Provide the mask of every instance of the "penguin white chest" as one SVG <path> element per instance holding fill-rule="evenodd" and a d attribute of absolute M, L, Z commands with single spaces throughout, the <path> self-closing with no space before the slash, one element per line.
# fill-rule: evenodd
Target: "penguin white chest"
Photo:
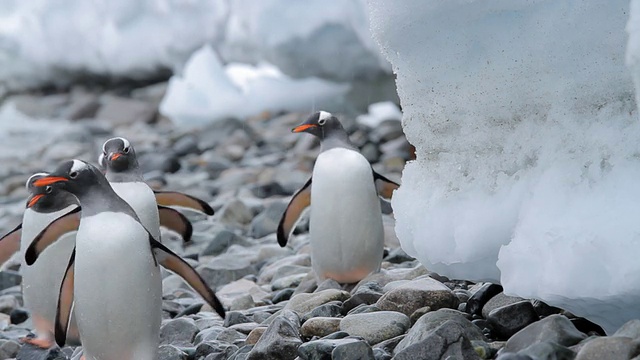
<path fill-rule="evenodd" d="M 352 283 L 360 280 L 370 273 L 379 270 L 383 255 L 384 237 L 380 205 L 374 183 L 372 170 L 367 160 L 359 152 L 343 148 L 334 148 L 320 154 L 314 167 L 311 188 L 311 200 L 310 231 L 312 251 L 312 265 L 319 279 L 331 278 L 343 283 Z"/>
<path fill-rule="evenodd" d="M 96 215 L 82 218 L 77 235 L 74 293 L 75 297 L 75 311 L 83 345 L 87 358 L 132 360 L 137 359 L 155 359 L 158 345 L 162 302 L 161 277 L 159 269 L 154 262 L 147 232 L 138 222 L 126 214 L 117 212 L 103 212 Z"/>
<path fill-rule="evenodd" d="M 111 185 L 116 194 L 128 203 L 136 213 L 140 221 L 156 240 L 160 241 L 159 217 L 155 195 L 149 186 L 143 182 L 112 182 Z"/>

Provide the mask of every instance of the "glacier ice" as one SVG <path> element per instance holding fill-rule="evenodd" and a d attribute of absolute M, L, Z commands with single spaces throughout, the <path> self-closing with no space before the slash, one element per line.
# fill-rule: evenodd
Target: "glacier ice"
<path fill-rule="evenodd" d="M 404 113 L 403 126 L 408 139 L 416 148 L 417 160 L 407 165 L 402 176 L 402 187 L 394 194 L 393 205 L 397 222 L 396 231 L 404 250 L 430 269 L 454 278 L 500 281 L 508 294 L 541 299 L 599 323 L 610 332 L 628 319 L 640 317 L 640 263 L 635 258 L 640 248 L 640 131 L 632 78 L 639 82 L 640 30 L 636 20 L 640 18 L 640 1 L 632 1 L 628 49 L 625 31 L 630 9 L 628 0 L 544 0 L 530 1 L 416 0 L 399 6 L 382 0 L 369 0 L 372 32 L 397 75 L 397 87 Z"/>
<path fill-rule="evenodd" d="M 370 35 L 365 0 L 334 0 L 330 7 L 320 0 L 293 2 L 286 0 L 121 0 L 99 1 L 69 0 L 62 2 L 43 0 L 6 0 L 0 2 L 0 84 L 12 89 L 36 86 L 51 82 L 64 85 L 78 76 L 87 74 L 115 77 L 143 78 L 153 76 L 161 69 L 180 69 L 194 51 L 206 44 L 210 45 L 221 55 L 223 62 L 272 63 L 290 76 L 299 77 L 317 76 L 341 82 L 357 79 L 366 79 L 390 72 L 389 64 L 382 57 Z"/>
<path fill-rule="evenodd" d="M 275 112 L 284 111 L 307 111 L 314 108 L 332 108 L 331 104 L 340 104 L 344 95 L 349 89 L 349 85 L 336 83 L 316 78 L 294 79 L 282 74 L 278 68 L 266 63 L 255 66 L 237 63 L 223 65 L 214 50 L 206 44 L 189 58 L 182 75 L 175 75 L 170 80 L 167 92 L 160 105 L 160 112 L 178 125 L 192 127 L 228 117 L 244 118 L 257 115 L 265 111 Z"/>

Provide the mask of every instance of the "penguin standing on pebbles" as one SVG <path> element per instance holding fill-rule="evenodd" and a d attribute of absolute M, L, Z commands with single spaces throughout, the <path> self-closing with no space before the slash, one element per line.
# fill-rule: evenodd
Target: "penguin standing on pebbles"
<path fill-rule="evenodd" d="M 0 240 L 3 249 L 12 244 L 8 253 L 3 252 L 2 260 L 7 260 L 12 253 L 21 249 L 21 262 L 22 287 L 24 306 L 29 310 L 36 334 L 36 338 L 23 338 L 22 341 L 46 349 L 54 345 L 54 326 L 59 289 L 66 269 L 69 258 L 73 250 L 75 237 L 72 232 L 77 228 L 79 218 L 77 200 L 71 195 L 57 190 L 50 186 L 44 187 L 34 187 L 34 181 L 50 175 L 46 173 L 38 173 L 33 175 L 27 180 L 26 187 L 30 194 L 23 217 L 23 223 Z M 24 252 L 34 238 L 51 223 L 58 218 L 66 219 L 57 223 L 60 228 L 65 228 L 71 231 L 54 244 L 42 257 L 38 263 L 28 267 L 24 262 Z M 77 342 L 77 330 L 73 321 L 69 329 L 70 338 Z"/>
<path fill-rule="evenodd" d="M 52 173 L 33 182 L 36 187 L 53 186 L 74 195 L 82 207 L 80 223 L 76 237 L 76 248 L 71 257 L 60 290 L 55 328 L 55 337 L 60 347 L 64 344 L 71 308 L 73 304 L 85 356 L 87 360 L 151 360 L 157 358 L 162 301 L 161 278 L 158 263 L 182 276 L 223 318 L 225 310 L 213 292 L 193 268 L 154 238 L 141 223 L 131 206 L 117 195 L 97 168 L 80 160 L 72 160 L 62 164 Z M 25 252 L 25 260 L 28 265 L 34 264 L 42 252 L 55 241 L 42 236 L 46 229 L 38 235 Z M 55 220 L 49 227 L 57 225 Z"/>
<path fill-rule="evenodd" d="M 178 192 L 154 191 L 144 182 L 138 163 L 134 148 L 126 138 L 116 137 L 108 140 L 103 144 L 102 153 L 99 158 L 99 162 L 106 170 L 106 177 L 116 194 L 127 202 L 134 210 L 139 217 L 142 224 L 150 231 L 154 238 L 160 241 L 160 234 L 159 225 L 166 225 L 173 229 L 179 228 L 179 224 L 189 224 L 179 232 L 186 242 L 190 239 L 192 231 L 191 225 L 184 216 L 168 206 L 175 206 L 187 208 L 209 215 L 213 215 L 214 211 L 205 201 Z"/>
<path fill-rule="evenodd" d="M 366 159 L 349 140 L 348 135 L 337 118 L 328 112 L 320 111 L 309 117 L 307 121 L 293 129 L 294 133 L 307 132 L 321 139 L 321 151 L 314 166 L 312 176 L 303 187 L 293 196 L 279 224 L 277 234 L 279 244 L 284 247 L 300 215 L 307 206 L 311 205 L 310 222 L 311 259 L 313 269 L 319 281 L 330 278 L 342 283 L 353 283 L 359 281 L 371 273 L 379 271 L 383 255 L 384 233 L 378 192 L 383 197 L 390 198 L 392 193 L 399 185 L 374 171 Z"/>

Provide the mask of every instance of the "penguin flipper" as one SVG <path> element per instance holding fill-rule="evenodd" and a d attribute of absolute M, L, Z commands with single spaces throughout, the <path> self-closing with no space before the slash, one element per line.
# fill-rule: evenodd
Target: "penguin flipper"
<path fill-rule="evenodd" d="M 78 206 L 69 212 L 59 217 L 53 221 L 34 238 L 25 252 L 25 260 L 28 265 L 32 265 L 43 251 L 50 245 L 59 239 L 64 234 L 77 230 L 80 223 L 81 207 Z"/>
<path fill-rule="evenodd" d="M 58 302 L 55 320 L 54 333 L 55 339 L 58 346 L 63 347 L 66 341 L 68 327 L 74 300 L 74 277 L 75 247 L 74 247 L 65 273 L 60 288 Z"/>
<path fill-rule="evenodd" d="M 312 178 L 308 178 L 310 179 L 305 183 L 303 187 L 294 194 L 283 215 L 279 223 L 277 230 L 277 236 L 278 242 L 281 247 L 285 247 L 288 241 L 288 237 L 295 226 L 302 213 L 311 203 L 311 188 Z"/>
<path fill-rule="evenodd" d="M 374 171 L 373 172 L 375 185 L 379 196 L 380 196 L 386 199 L 391 199 L 394 190 L 398 189 L 400 185 L 397 183 Z"/>
<path fill-rule="evenodd" d="M 188 208 L 205 214 L 210 216 L 214 214 L 214 210 L 209 204 L 202 200 L 192 196 L 183 193 L 170 191 L 160 191 L 154 190 L 154 192 L 156 199 L 158 205 L 167 206 L 174 206 Z"/>
<path fill-rule="evenodd" d="M 13 254 L 19 250 L 20 246 L 20 241 L 22 233 L 22 223 L 1 238 L 0 239 L 0 264 L 5 263 Z"/>
<path fill-rule="evenodd" d="M 193 228 L 191 223 L 183 214 L 176 210 L 162 205 L 158 205 L 158 211 L 159 215 L 160 225 L 163 226 L 180 234 L 184 242 L 190 241 L 193 232 Z"/>
<path fill-rule="evenodd" d="M 223 318 L 225 318 L 225 311 L 222 304 L 213 291 L 195 269 L 180 257 L 161 243 L 157 241 L 150 235 L 149 239 L 152 250 L 158 262 L 164 267 L 182 277 L 194 290 L 200 294 L 209 305 Z"/>

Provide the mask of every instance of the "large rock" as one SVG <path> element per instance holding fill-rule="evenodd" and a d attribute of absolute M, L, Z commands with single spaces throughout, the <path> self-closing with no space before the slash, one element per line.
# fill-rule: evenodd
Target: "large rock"
<path fill-rule="evenodd" d="M 553 342 L 544 341 L 532 345 L 516 354 L 520 356 L 527 356 L 530 358 L 538 360 L 571 360 L 575 359 L 576 353 L 570 349 Z"/>
<path fill-rule="evenodd" d="M 372 348 L 363 340 L 352 338 L 340 338 L 338 339 L 325 338 L 308 342 L 299 347 L 298 354 L 302 360 L 307 360 L 374 360 Z"/>
<path fill-rule="evenodd" d="M 348 333 L 353 336 L 359 336 L 366 340 L 369 344 L 373 345 L 385 340 L 404 334 L 409 329 L 411 324 L 409 317 L 399 312 L 385 311 L 370 313 L 365 313 L 348 315 L 340 321 L 340 330 Z"/>
<path fill-rule="evenodd" d="M 242 278 L 247 275 L 255 274 L 257 272 L 255 268 L 251 263 L 249 259 L 222 255 L 204 265 L 199 266 L 197 269 L 205 281 L 211 288 L 215 289 L 220 286 L 224 285 Z"/>
<path fill-rule="evenodd" d="M 304 323 L 300 329 L 300 334 L 306 338 L 310 338 L 314 336 L 323 337 L 340 330 L 341 319 L 337 318 L 327 317 L 313 317 L 304 322 Z"/>
<path fill-rule="evenodd" d="M 612 336 L 624 337 L 628 337 L 634 339 L 640 338 L 640 319 L 635 319 L 629 321 L 619 328 Z"/>
<path fill-rule="evenodd" d="M 376 303 L 381 310 L 397 311 L 409 316 L 417 309 L 428 306 L 432 309 L 436 310 L 442 308 L 457 308 L 457 298 L 447 286 L 429 277 L 426 277 L 421 279 L 408 282 L 384 294 Z"/>
<path fill-rule="evenodd" d="M 640 341 L 634 339 L 623 337 L 600 337 L 588 341 L 580 350 L 577 355 L 576 360 L 599 360 L 603 359 L 612 360 L 625 360 L 633 358 L 640 355 Z"/>
<path fill-rule="evenodd" d="M 293 296 L 284 308 L 286 309 L 294 311 L 302 315 L 310 311 L 319 306 L 332 301 L 343 301 L 349 298 L 350 294 L 345 291 L 333 289 L 329 289 L 314 293 L 303 293 Z"/>
<path fill-rule="evenodd" d="M 544 341 L 551 341 L 563 346 L 572 346 L 585 339 L 588 336 L 577 330 L 575 326 L 565 317 L 561 315 L 551 315 L 528 326 L 516 333 L 508 340 L 504 350 L 506 352 L 517 352 L 536 343 Z"/>
<path fill-rule="evenodd" d="M 401 349 L 396 348 L 394 359 L 399 360 L 411 360 L 415 359 L 430 360 L 444 360 L 448 359 L 467 360 L 475 360 L 480 358 L 475 351 L 470 341 L 464 334 L 468 331 L 456 321 L 448 320 L 437 328 L 429 333 L 421 340 Z"/>
<path fill-rule="evenodd" d="M 399 352 L 412 345 L 420 342 L 425 339 L 436 329 L 446 322 L 450 321 L 458 324 L 465 337 L 469 340 L 486 340 L 479 328 L 474 325 L 459 311 L 447 309 L 442 309 L 437 311 L 427 313 L 418 319 L 402 341 L 401 340 L 394 351 Z"/>
<path fill-rule="evenodd" d="M 158 360 L 187 360 L 188 358 L 187 354 L 173 345 L 160 345 L 158 352 Z"/>
<path fill-rule="evenodd" d="M 531 302 L 525 300 L 502 306 L 494 309 L 489 312 L 487 319 L 499 337 L 506 339 L 514 334 L 528 325 L 538 320 L 538 316 Z"/>
<path fill-rule="evenodd" d="M 487 318 L 492 310 L 508 305 L 520 302 L 524 300 L 522 298 L 505 295 L 504 293 L 500 293 L 490 298 L 482 308 L 481 314 L 485 318 Z"/>
<path fill-rule="evenodd" d="M 297 349 L 302 343 L 299 332 L 300 326 L 298 316 L 291 311 L 284 310 L 282 314 L 274 319 L 249 353 L 247 360 L 281 360 L 294 359 L 297 355 Z"/>
<path fill-rule="evenodd" d="M 260 238 L 276 232 L 279 222 L 284 212 L 287 207 L 287 203 L 278 201 L 273 203 L 267 207 L 251 221 L 249 234 L 254 238 Z"/>
<path fill-rule="evenodd" d="M 195 324 L 193 319 L 183 317 L 177 319 L 169 320 L 162 325 L 160 331 L 160 344 L 168 344 L 178 346 L 191 346 L 195 337 L 199 330 Z"/>

